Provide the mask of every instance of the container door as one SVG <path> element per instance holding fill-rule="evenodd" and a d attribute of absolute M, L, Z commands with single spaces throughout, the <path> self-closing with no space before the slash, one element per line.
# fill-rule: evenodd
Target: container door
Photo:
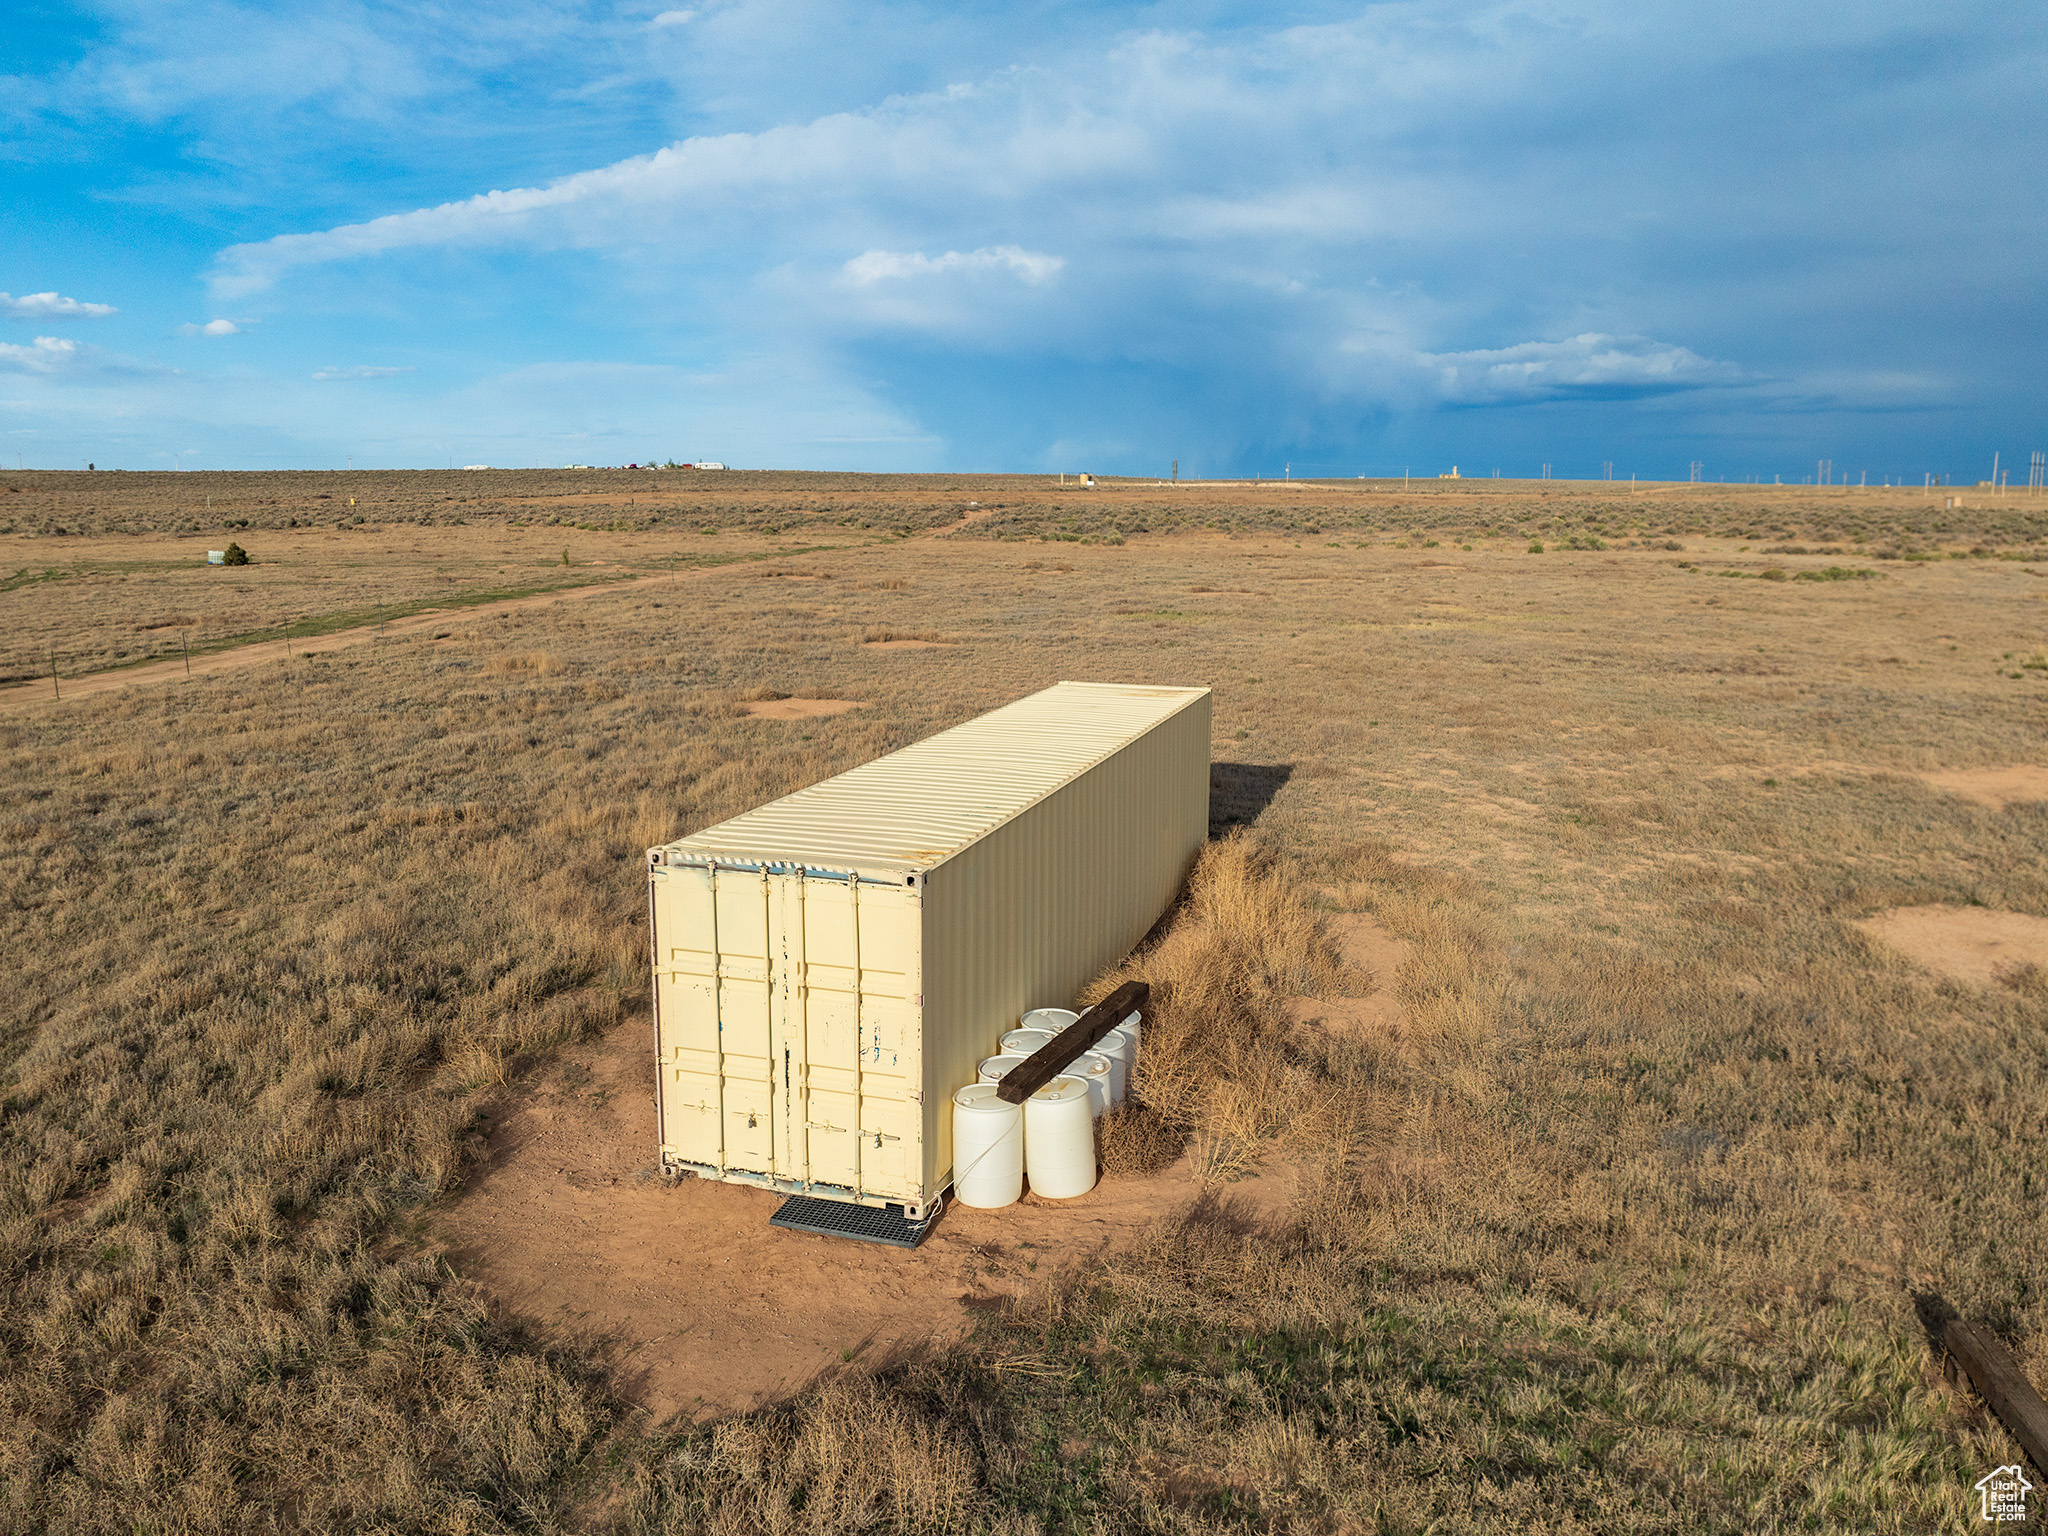
<path fill-rule="evenodd" d="M 859 1146 L 864 1190 L 897 1198 L 915 1194 L 920 1163 L 922 1097 L 913 1097 L 912 1071 L 917 1058 L 908 1038 L 910 1015 L 909 985 L 919 939 L 918 913 L 902 886 L 867 884 L 858 887 L 859 939 L 857 998 L 859 1082 Z"/>
<path fill-rule="evenodd" d="M 772 956 L 769 916 L 769 878 L 757 871 L 718 870 L 712 873 L 718 955 L 718 1015 L 725 1168 L 768 1174 L 776 1171 L 773 1115 L 775 1078 L 771 1040 Z"/>
<path fill-rule="evenodd" d="M 720 1062 L 717 944 L 712 872 L 704 869 L 677 867 L 652 871 L 656 1002 L 659 1025 L 658 1068 L 661 1074 L 662 1140 L 664 1153 L 704 1166 L 723 1165 L 723 1099 Z"/>
<path fill-rule="evenodd" d="M 862 890 L 855 882 L 814 879 L 804 882 L 806 1070 L 806 1130 L 808 1135 L 809 1179 L 855 1191 L 861 1188 L 859 993 L 860 929 L 857 900 Z"/>
<path fill-rule="evenodd" d="M 772 1171 L 778 1178 L 799 1182 L 805 1181 L 808 1158 L 804 1079 L 806 1058 L 805 929 L 806 884 L 799 873 L 770 873 L 767 882 L 767 915 L 770 962 L 768 1067 L 773 1131 Z"/>
<path fill-rule="evenodd" d="M 909 974 L 916 931 L 902 886 L 813 878 L 803 884 L 803 917 L 805 1093 L 809 1180 L 875 1195 L 901 1197 L 911 1193 L 909 1154 L 916 1143 L 918 1105 L 911 1101 L 907 1043 Z"/>
<path fill-rule="evenodd" d="M 653 872 L 664 1151 L 695 1164 L 896 1199 L 914 1194 L 921 1106 L 912 1097 L 908 988 L 919 930 L 905 890 L 894 885 L 766 872 L 675 865 Z"/>
<path fill-rule="evenodd" d="M 671 1155 L 702 1166 L 768 1173 L 772 1168 L 772 1104 L 768 1034 L 770 974 L 766 890 L 760 872 L 673 866 L 653 872 L 663 1149 Z"/>

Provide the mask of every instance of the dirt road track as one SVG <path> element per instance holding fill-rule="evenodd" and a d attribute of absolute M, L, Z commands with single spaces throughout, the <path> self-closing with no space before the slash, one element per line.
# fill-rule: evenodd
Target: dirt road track
<path fill-rule="evenodd" d="M 193 678 L 311 653 L 327 653 L 376 639 L 444 627 L 482 617 L 700 577 L 724 566 L 598 583 L 473 606 L 428 610 L 391 621 L 290 640 L 263 641 L 191 657 L 189 667 Z M 37 704 L 57 707 L 105 693 L 139 685 L 185 679 L 187 663 L 180 657 L 60 679 L 56 699 L 49 679 L 0 689 L 0 710 L 16 710 Z"/>

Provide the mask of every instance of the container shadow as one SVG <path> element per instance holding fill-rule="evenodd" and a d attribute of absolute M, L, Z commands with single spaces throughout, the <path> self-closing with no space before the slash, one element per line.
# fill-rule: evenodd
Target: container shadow
<path fill-rule="evenodd" d="M 1209 834 L 1212 839 L 1223 835 L 1236 827 L 1255 824 L 1281 789 L 1292 777 L 1294 765 L 1290 763 L 1260 764 L 1233 762 L 1211 762 Z"/>

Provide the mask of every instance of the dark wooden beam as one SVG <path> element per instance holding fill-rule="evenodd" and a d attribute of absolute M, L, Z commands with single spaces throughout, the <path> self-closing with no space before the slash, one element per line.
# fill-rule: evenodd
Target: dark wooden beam
<path fill-rule="evenodd" d="M 2039 1473 L 2048 1474 L 2048 1407 L 2005 1346 L 1990 1331 L 1956 1318 L 1947 1323 L 1941 1336 L 1946 1352 L 1943 1372 L 1953 1384 L 1958 1367 L 2022 1448 Z"/>
<path fill-rule="evenodd" d="M 1149 985 L 1141 982 L 1126 982 L 1000 1079 L 997 1096 L 1008 1103 L 1020 1104 L 1069 1066 L 1079 1055 L 1099 1042 L 1110 1030 L 1149 1000 Z"/>

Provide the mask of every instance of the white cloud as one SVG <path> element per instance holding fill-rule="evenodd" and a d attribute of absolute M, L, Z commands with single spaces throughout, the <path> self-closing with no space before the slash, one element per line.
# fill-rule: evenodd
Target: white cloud
<path fill-rule="evenodd" d="M 947 94 L 762 131 L 699 137 L 539 186 L 487 192 L 464 200 L 316 232 L 296 233 L 227 248 L 218 257 L 211 287 L 217 298 L 230 299 L 265 290 L 294 269 L 412 249 L 493 244 L 617 250 L 685 243 L 700 250 L 730 250 L 757 237 L 780 244 L 794 225 L 809 227 L 812 239 L 830 238 L 835 223 L 875 198 L 911 203 L 952 197 L 957 218 L 970 202 L 999 204 L 1078 180 L 1125 177 L 1141 171 L 1144 137 L 1127 124 L 1068 116 L 1044 123 L 991 117 L 972 101 Z"/>
<path fill-rule="evenodd" d="M 13 372 L 47 374 L 69 370 L 80 363 L 82 355 L 77 343 L 68 339 L 38 336 L 31 345 L 0 344 L 0 369 Z"/>
<path fill-rule="evenodd" d="M 17 320 L 93 319 L 109 317 L 119 312 L 114 306 L 77 300 L 51 291 L 15 296 L 0 290 L 0 313 Z"/>
<path fill-rule="evenodd" d="M 241 327 L 231 320 L 221 318 L 217 318 L 202 324 L 186 324 L 180 327 L 180 333 L 187 336 L 200 336 L 217 337 L 241 334 Z"/>
<path fill-rule="evenodd" d="M 657 28 L 666 28 L 686 24 L 695 18 L 698 13 L 693 9 L 673 9 L 662 12 L 651 19 L 649 26 Z"/>
<path fill-rule="evenodd" d="M 1007 272 L 1033 286 L 1052 280 L 1065 265 L 1063 258 L 1027 251 L 1012 245 L 977 248 L 971 252 L 948 251 L 935 258 L 916 252 L 901 253 L 873 249 L 847 261 L 842 268 L 843 281 L 863 287 L 890 280 L 932 276 L 952 272 Z"/>
<path fill-rule="evenodd" d="M 352 366 L 323 368 L 310 375 L 314 380 L 321 381 L 371 379 L 391 377 L 414 373 L 416 369 L 410 366 Z"/>
<path fill-rule="evenodd" d="M 1645 338 L 1586 333 L 1560 341 L 1527 342 L 1505 348 L 1451 353 L 1418 353 L 1418 362 L 1434 373 L 1439 398 L 1451 404 L 1504 404 L 1575 398 L 1629 398 L 1746 383 L 1744 371 L 1730 363 L 1708 359 L 1684 347 Z"/>

